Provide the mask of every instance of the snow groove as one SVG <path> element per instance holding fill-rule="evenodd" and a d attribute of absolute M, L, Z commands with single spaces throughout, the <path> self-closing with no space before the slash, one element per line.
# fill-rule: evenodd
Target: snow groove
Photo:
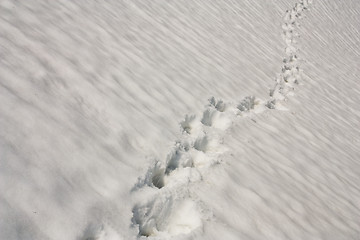
<path fill-rule="evenodd" d="M 302 12 L 308 8 L 311 0 L 302 0 L 290 10 L 286 11 L 282 27 L 284 40 L 286 45 L 284 58 L 281 72 L 277 78 L 275 86 L 270 92 L 270 98 L 264 101 L 252 96 L 247 96 L 237 103 L 227 102 L 211 97 L 203 112 L 202 116 L 188 115 L 180 122 L 181 130 L 181 136 L 176 142 L 164 161 L 155 159 L 153 164 L 148 170 L 144 178 L 140 178 L 132 192 L 145 196 L 140 198 L 133 208 L 133 226 L 139 228 L 139 236 L 150 236 L 169 237 L 181 234 L 187 234 L 201 228 L 205 218 L 204 214 L 207 210 L 191 190 L 191 186 L 202 181 L 204 176 L 212 166 L 221 163 L 221 156 L 227 150 L 221 142 L 226 131 L 237 118 L 250 116 L 271 109 L 281 109 L 277 103 L 286 100 L 287 96 L 291 94 L 295 86 L 301 79 L 302 73 L 297 55 L 298 50 L 296 40 L 300 34 L 296 31 L 299 26 L 298 20 L 302 17 Z"/>

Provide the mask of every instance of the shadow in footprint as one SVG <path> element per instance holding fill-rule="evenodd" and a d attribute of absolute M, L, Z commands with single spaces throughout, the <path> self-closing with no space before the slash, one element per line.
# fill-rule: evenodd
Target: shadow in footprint
<path fill-rule="evenodd" d="M 196 116 L 194 115 L 186 115 L 184 120 L 180 122 L 180 126 L 181 126 L 183 132 L 185 132 L 189 134 L 191 134 L 191 131 L 193 127 L 193 124 L 196 120 Z"/>
<path fill-rule="evenodd" d="M 208 147 L 209 141 L 208 137 L 206 135 L 202 137 L 201 137 L 196 140 L 194 144 L 194 148 L 199 151 L 201 151 L 205 153 L 206 152 Z"/>
<path fill-rule="evenodd" d="M 212 126 L 213 117 L 216 111 L 214 109 L 208 108 L 210 109 L 205 110 L 203 114 L 203 116 L 201 122 L 203 124 L 206 126 Z"/>
<path fill-rule="evenodd" d="M 151 182 L 153 185 L 154 186 L 160 189 L 165 186 L 164 178 L 165 174 L 164 168 L 162 168 L 160 162 L 157 162 L 154 167 L 151 171 Z"/>
<path fill-rule="evenodd" d="M 209 100 L 209 102 L 208 109 L 207 109 L 203 112 L 203 116 L 200 122 L 206 126 L 212 126 L 215 116 L 218 115 L 219 112 L 224 112 L 226 109 L 226 104 L 221 100 L 217 100 L 213 97 L 212 96 Z"/>
<path fill-rule="evenodd" d="M 249 110 L 254 109 L 255 103 L 255 97 L 253 96 L 249 96 L 245 97 L 238 105 L 237 108 L 242 112 L 251 111 Z"/>
<path fill-rule="evenodd" d="M 188 151 L 187 147 L 186 149 L 181 147 L 182 146 L 178 146 L 168 155 L 167 160 L 167 164 L 165 172 L 165 174 L 169 174 L 176 169 L 180 167 L 184 168 L 187 167 L 193 167 L 193 161 L 191 155 L 186 151 Z"/>
<path fill-rule="evenodd" d="M 216 110 L 220 112 L 224 112 L 226 109 L 226 104 L 222 101 L 224 100 L 218 99 L 220 100 L 216 100 L 215 97 L 211 97 L 209 100 L 210 106 L 216 107 L 215 108 Z"/>

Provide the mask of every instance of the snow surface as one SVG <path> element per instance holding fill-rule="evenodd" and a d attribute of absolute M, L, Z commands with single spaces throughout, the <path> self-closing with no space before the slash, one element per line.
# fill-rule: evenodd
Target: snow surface
<path fill-rule="evenodd" d="M 28 1 L 0 0 L 0 239 L 74 239 L 78 240 L 153 239 L 360 239 L 360 130 L 357 126 L 360 120 L 360 33 L 360 2 L 356 0 L 338 1 L 313 0 L 229 1 L 100 1 Z"/>

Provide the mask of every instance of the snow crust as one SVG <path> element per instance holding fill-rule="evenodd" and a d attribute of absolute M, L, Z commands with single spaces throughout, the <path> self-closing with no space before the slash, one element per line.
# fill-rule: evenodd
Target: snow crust
<path fill-rule="evenodd" d="M 157 239 L 358 239 L 360 235 L 360 143 L 359 139 L 360 101 L 359 66 L 360 59 L 359 40 L 360 2 L 355 0 L 339 1 L 246 1 L 237 2 L 215 1 L 71 1 L 19 1 L 5 0 L 0 3 L 0 239 L 74 239 L 78 240 Z"/>

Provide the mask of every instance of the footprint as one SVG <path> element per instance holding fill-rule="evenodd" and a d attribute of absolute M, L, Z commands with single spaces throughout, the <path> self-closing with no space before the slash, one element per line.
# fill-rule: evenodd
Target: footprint
<path fill-rule="evenodd" d="M 209 100 L 210 106 L 216 107 L 215 108 L 216 110 L 220 112 L 224 112 L 226 109 L 226 104 L 222 101 L 224 100 L 219 99 L 221 100 L 216 100 L 215 97 L 211 97 Z"/>
<path fill-rule="evenodd" d="M 167 232 L 171 235 L 187 234 L 196 229 L 202 226 L 202 223 L 200 215 L 197 209 L 197 207 L 195 203 L 189 199 L 186 199 L 179 204 L 178 203 L 177 209 L 175 209 L 169 219 L 169 223 L 167 227 Z"/>
<path fill-rule="evenodd" d="M 209 141 L 208 137 L 206 135 L 201 137 L 200 137 L 195 141 L 194 148 L 199 151 L 201 151 L 205 153 L 206 153 L 208 149 Z"/>
<path fill-rule="evenodd" d="M 287 10 L 284 17 L 284 23 L 282 24 L 283 36 L 286 45 L 285 52 L 286 57 L 283 61 L 283 65 L 281 70 L 280 77 L 276 81 L 274 88 L 270 91 L 270 95 L 271 99 L 267 101 L 266 106 L 270 109 L 275 109 L 276 100 L 282 100 L 286 99 L 286 95 L 292 95 L 295 85 L 299 83 L 301 79 L 301 71 L 297 55 L 298 50 L 296 37 L 297 38 L 300 36 L 297 30 L 300 26 L 299 19 L 303 18 L 303 11 L 307 9 L 311 1 L 307 0 L 301 0 L 300 2 L 295 4 L 291 10 Z"/>
<path fill-rule="evenodd" d="M 159 162 L 157 162 L 157 163 L 154 167 L 150 172 L 149 174 L 151 175 L 151 181 L 152 185 L 160 189 L 165 186 L 165 180 L 164 182 L 165 173 L 165 169 L 161 167 L 161 163 Z"/>
<path fill-rule="evenodd" d="M 252 110 L 250 109 L 254 109 L 255 103 L 255 97 L 253 96 L 249 96 L 247 97 L 246 97 L 239 103 L 237 107 L 240 111 L 241 112 L 246 112 Z"/>
<path fill-rule="evenodd" d="M 193 160 L 191 154 L 189 153 L 190 145 L 187 141 L 177 142 L 174 147 L 167 156 L 165 168 L 160 161 L 156 161 L 153 167 L 149 169 L 143 185 L 153 186 L 160 189 L 165 186 L 165 180 L 166 176 L 170 174 L 173 171 L 179 168 L 193 167 Z M 138 188 L 142 186 L 140 183 Z"/>
<path fill-rule="evenodd" d="M 182 131 L 188 133 L 188 134 L 192 134 L 193 129 L 199 126 L 199 124 L 196 124 L 197 120 L 196 116 L 194 115 L 186 115 L 184 120 L 180 122 L 180 124 Z"/>
<path fill-rule="evenodd" d="M 171 210 L 173 206 L 173 199 L 172 195 L 168 193 L 169 194 L 159 194 L 153 199 L 143 204 L 136 205 L 133 209 L 133 217 L 132 219 L 134 224 L 138 225 L 139 229 L 139 235 L 148 237 L 149 236 L 154 235 L 158 232 L 162 230 L 166 227 L 164 223 L 166 222 L 169 217 Z"/>
<path fill-rule="evenodd" d="M 231 113 L 231 107 L 227 107 L 229 106 L 222 100 L 217 100 L 213 97 L 212 96 L 209 100 L 209 105 L 208 103 L 207 108 L 203 113 L 203 117 L 202 115 L 201 123 L 205 126 L 212 127 L 220 130 L 224 130 L 228 128 L 231 125 L 233 113 Z M 227 110 L 229 109 L 230 111 Z"/>
<path fill-rule="evenodd" d="M 212 126 L 213 122 L 213 119 L 216 113 L 216 110 L 212 108 L 210 108 L 206 109 L 203 113 L 203 116 L 201 122 L 203 124 L 206 126 Z"/>
<path fill-rule="evenodd" d="M 213 97 L 212 97 L 208 100 L 209 102 L 209 104 L 207 109 L 203 112 L 203 116 L 201 122 L 203 124 L 207 126 L 212 126 L 215 118 L 219 118 L 220 115 L 221 117 L 221 113 L 224 113 L 227 107 L 224 101 L 222 100 L 217 100 Z"/>
<path fill-rule="evenodd" d="M 191 156 L 188 152 L 190 147 L 189 145 L 184 146 L 183 144 L 179 143 L 177 143 L 175 147 L 169 154 L 167 158 L 167 162 L 166 167 L 165 174 L 168 174 L 174 170 L 180 167 L 183 168 L 188 167 L 192 167 L 193 165 L 192 157 Z"/>
<path fill-rule="evenodd" d="M 141 205 L 136 205 L 133 209 L 133 219 L 132 217 L 133 224 L 138 225 L 139 229 L 139 235 L 148 237 L 151 236 L 163 236 L 170 237 L 182 234 L 186 234 L 202 226 L 201 216 L 196 203 L 187 196 L 182 196 L 181 193 L 186 191 L 171 192 L 169 191 L 156 195 L 152 200 Z"/>
<path fill-rule="evenodd" d="M 276 99 L 271 99 L 273 100 L 269 100 L 266 104 L 266 107 L 270 109 L 275 109 L 276 103 Z"/>
<path fill-rule="evenodd" d="M 195 140 L 194 145 L 194 150 L 201 152 L 207 155 L 211 158 L 213 158 L 216 154 L 220 154 L 224 152 L 225 150 L 223 145 L 222 144 L 222 138 L 215 132 L 211 132 L 213 133 L 205 133 L 201 135 Z M 192 154 L 191 150 L 190 153 Z"/>

